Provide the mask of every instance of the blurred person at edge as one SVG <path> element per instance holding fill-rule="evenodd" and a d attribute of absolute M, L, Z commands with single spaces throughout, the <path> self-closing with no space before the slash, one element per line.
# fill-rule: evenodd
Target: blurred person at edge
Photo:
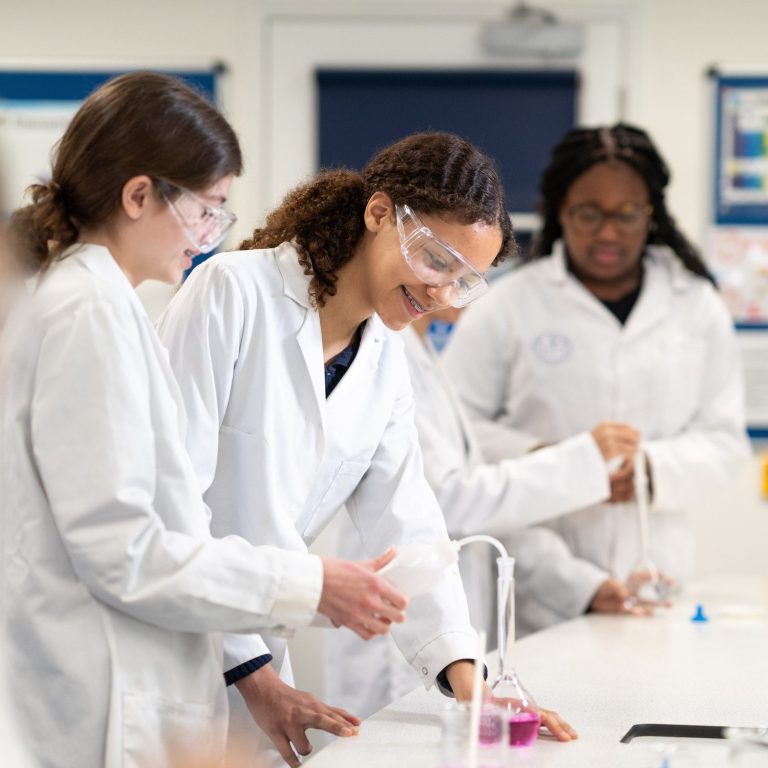
<path fill-rule="evenodd" d="M 19 248 L 14 247 L 12 238 L 5 221 L 1 218 L 3 214 L 3 198 L 0 194 L 0 339 L 7 318 L 11 311 L 12 307 L 22 293 L 23 285 L 23 279 L 27 271 L 24 267 L 23 256 Z"/>
<path fill-rule="evenodd" d="M 31 768 L 34 764 L 23 741 L 17 722 L 15 708 L 9 695 L 9 689 L 6 650 L 7 645 L 4 634 L 4 627 L 0 625 L 0 764 L 20 768 Z M 7 229 L 4 222 L 0 221 L 0 338 L 12 298 L 16 293 L 20 279 L 17 259 L 12 253 L 7 234 Z M 0 212 L 2 208 L 4 197 L 0 189 Z M 4 481 L 0 475 L 0 482 Z"/>
<path fill-rule="evenodd" d="M 241 150 L 231 126 L 204 98 L 182 82 L 160 74 L 136 71 L 108 82 L 89 96 L 72 120 L 56 150 L 50 183 L 31 186 L 32 203 L 12 216 L 13 234 L 33 272 L 31 297 L 9 316 L 0 354 L 0 517 L 3 523 L 2 604 L 11 693 L 29 749 L 42 767 L 209 766 L 222 761 L 227 730 L 227 700 L 222 667 L 222 632 L 282 631 L 310 623 L 319 612 L 337 624 L 359 624 L 377 617 L 370 633 L 387 632 L 390 623 L 404 620 L 405 599 L 375 573 L 393 553 L 360 565 L 267 546 L 254 547 L 241 537 L 211 538 L 208 516 L 184 443 L 187 418 L 166 354 L 133 289 L 148 277 L 175 284 L 196 254 L 216 247 L 235 218 L 222 209 L 232 180 L 241 170 Z M 359 721 L 343 711 L 324 708 L 323 727 L 350 736 Z"/>
<path fill-rule="evenodd" d="M 531 435 L 533 442 L 555 443 L 575 435 L 603 419 L 621 420 L 638 431 L 649 483 L 650 511 L 650 559 L 660 573 L 680 584 L 693 570 L 693 546 L 687 514 L 697 499 L 727 480 L 737 463 L 748 457 L 740 360 L 733 323 L 698 252 L 678 229 L 665 204 L 665 190 L 670 178 L 669 169 L 648 135 L 636 127 L 620 124 L 609 127 L 573 129 L 556 146 L 540 183 L 542 226 L 527 264 L 498 280 L 487 299 L 466 313 L 446 349 L 444 365 L 474 423 L 499 425 Z M 622 609 L 622 596 L 612 587 L 643 567 L 632 461 L 627 461 L 612 478 L 610 500 L 520 533 L 511 544 L 517 559 L 517 615 L 522 632 L 537 630 L 588 611 L 611 612 Z"/>

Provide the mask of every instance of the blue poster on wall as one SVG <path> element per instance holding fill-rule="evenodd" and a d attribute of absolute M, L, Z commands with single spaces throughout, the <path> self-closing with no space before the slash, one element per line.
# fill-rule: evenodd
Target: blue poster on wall
<path fill-rule="evenodd" d="M 716 144 L 714 200 L 715 223 L 720 224 L 768 225 L 768 77 L 724 75 L 715 74 L 716 104 Z"/>
<path fill-rule="evenodd" d="M 745 385 L 745 407 L 750 436 L 761 439 L 768 437 L 768 402 L 765 383 L 768 370 L 768 76 L 757 73 L 742 74 L 713 71 L 715 136 L 712 212 L 706 246 L 707 264 L 717 280 L 718 288 L 736 323 Z"/>
<path fill-rule="evenodd" d="M 20 102 L 83 101 L 90 93 L 109 79 L 127 70 L 77 71 L 0 70 L 0 100 L 6 102 L 13 101 Z M 208 70 L 190 71 L 163 71 L 167 74 L 182 78 L 197 88 L 214 101 L 216 94 L 216 68 Z"/>

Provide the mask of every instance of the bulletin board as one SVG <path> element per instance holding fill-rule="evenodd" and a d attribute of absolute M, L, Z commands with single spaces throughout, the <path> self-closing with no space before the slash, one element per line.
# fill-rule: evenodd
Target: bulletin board
<path fill-rule="evenodd" d="M 715 220 L 718 225 L 768 225 L 768 76 L 726 76 L 714 74 L 716 93 Z"/>
<path fill-rule="evenodd" d="M 738 332 L 745 378 L 747 422 L 752 438 L 768 438 L 768 67 L 764 73 L 726 73 L 715 70 L 711 72 L 714 100 L 714 151 L 712 213 L 706 246 L 707 262 L 717 281 L 720 292 L 731 312 Z"/>
<path fill-rule="evenodd" d="M 49 178 L 51 151 L 63 133 L 69 121 L 89 93 L 109 79 L 129 69 L 17 69 L 0 67 L 0 187 L 6 214 L 22 202 L 25 188 L 39 179 Z M 194 68 L 179 70 L 156 70 L 185 79 L 214 102 L 217 96 L 217 78 L 222 70 L 220 64 L 209 67 Z"/>
<path fill-rule="evenodd" d="M 712 215 L 707 246 L 708 265 L 716 276 L 721 292 L 738 325 L 768 328 L 768 75 L 726 75 L 712 71 L 714 96 L 715 144 Z"/>

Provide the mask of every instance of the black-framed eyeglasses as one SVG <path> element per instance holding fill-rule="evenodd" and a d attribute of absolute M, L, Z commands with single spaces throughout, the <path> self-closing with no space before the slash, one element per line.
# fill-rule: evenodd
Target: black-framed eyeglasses
<path fill-rule="evenodd" d="M 565 210 L 566 216 L 575 229 L 586 234 L 594 234 L 601 230 L 607 220 L 612 219 L 615 223 L 616 229 L 623 235 L 635 234 L 647 228 L 653 212 L 653 207 L 649 204 L 625 202 L 612 211 L 608 211 L 593 203 L 585 203 L 574 205 Z"/>

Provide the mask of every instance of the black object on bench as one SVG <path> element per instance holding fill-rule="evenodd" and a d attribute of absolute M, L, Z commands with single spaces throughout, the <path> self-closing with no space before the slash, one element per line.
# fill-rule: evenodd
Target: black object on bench
<path fill-rule="evenodd" d="M 713 726 L 670 724 L 634 724 L 621 739 L 621 743 L 630 743 L 634 738 L 639 737 L 694 738 L 700 738 L 721 739 L 725 738 L 726 726 Z"/>

